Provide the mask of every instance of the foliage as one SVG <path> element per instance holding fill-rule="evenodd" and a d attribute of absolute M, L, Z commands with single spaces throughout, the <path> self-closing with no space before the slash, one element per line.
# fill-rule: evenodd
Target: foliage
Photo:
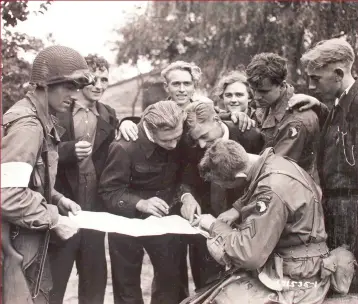
<path fill-rule="evenodd" d="M 208 89 L 215 84 L 220 75 L 228 71 L 243 65 L 247 65 L 252 55 L 262 52 L 275 52 L 287 58 L 289 62 L 289 80 L 296 85 L 305 85 L 300 65 L 300 57 L 303 52 L 319 40 L 346 35 L 349 42 L 357 49 L 358 7 L 358 3 L 348 2 L 275 1 L 259 2 L 227 2 L 171 1 L 165 2 L 153 1 L 145 14 L 138 16 L 131 22 L 117 31 L 120 36 L 116 43 L 118 50 L 117 63 L 131 62 L 136 63 L 142 56 L 151 61 L 154 66 L 160 67 L 168 61 L 179 60 L 193 61 L 202 68 L 204 77 L 203 81 Z"/>
<path fill-rule="evenodd" d="M 18 23 L 24 21 L 28 18 L 29 12 L 27 2 L 29 1 L 1 1 L 2 25 L 2 43 L 1 47 L 2 55 L 2 112 L 5 112 L 13 104 L 24 96 L 26 89 L 24 85 L 29 81 L 30 77 L 31 65 L 26 61 L 18 56 L 20 52 L 26 53 L 24 52 L 38 51 L 43 48 L 43 44 L 41 40 L 30 37 L 28 35 L 14 31 L 14 29 Z M 50 0 L 41 4 L 38 13 L 43 14 L 47 9 L 50 4 Z"/>

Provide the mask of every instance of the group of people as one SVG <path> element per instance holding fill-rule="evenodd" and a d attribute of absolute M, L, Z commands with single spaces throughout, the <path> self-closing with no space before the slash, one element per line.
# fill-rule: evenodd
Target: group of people
<path fill-rule="evenodd" d="M 140 117 L 130 117 L 118 122 L 114 109 L 99 102 L 108 85 L 109 64 L 104 58 L 96 56 L 83 57 L 72 49 L 61 46 L 47 47 L 34 60 L 31 78 L 34 89 L 3 115 L 1 174 L 2 215 L 3 295 L 5 304 L 40 303 L 62 304 L 74 261 L 79 275 L 78 303 L 103 303 L 107 279 L 107 270 L 103 232 L 78 228 L 68 215 L 83 210 L 95 212 L 104 211 L 129 218 L 145 219 L 149 216 L 180 215 L 210 235 L 208 239 L 200 234 L 190 236 L 177 234 L 135 237 L 114 233 L 108 235 L 114 299 L 117 304 L 143 304 L 140 279 L 144 250 L 148 253 L 154 269 L 151 298 L 151 304 L 206 303 L 247 303 L 314 304 L 322 303 L 331 290 L 341 293 L 358 292 L 358 280 L 354 269 L 358 255 L 358 159 L 357 142 L 358 84 L 351 72 L 355 57 L 352 47 L 343 39 L 330 39 L 319 43 L 303 55 L 301 60 L 306 69 L 310 89 L 321 95 L 321 101 L 309 95 L 295 94 L 293 86 L 287 83 L 287 61 L 275 53 L 262 53 L 254 56 L 244 72 L 234 71 L 220 79 L 214 92 L 225 108 L 220 110 L 210 99 L 195 94 L 201 78 L 201 70 L 196 64 L 179 61 L 172 63 L 161 72 L 168 98 L 147 107 Z M 189 297 L 187 257 L 188 253 L 196 293 Z M 335 99 L 333 109 L 324 105 Z M 21 261 L 18 272 L 14 261 Z"/>

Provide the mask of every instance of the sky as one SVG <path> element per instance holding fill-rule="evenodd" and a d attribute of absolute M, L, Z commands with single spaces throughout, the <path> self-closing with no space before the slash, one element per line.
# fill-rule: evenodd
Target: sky
<path fill-rule="evenodd" d="M 47 40 L 47 36 L 51 33 L 56 43 L 74 48 L 84 56 L 90 53 L 96 53 L 106 58 L 112 66 L 111 69 L 112 82 L 131 77 L 137 73 L 137 69 L 133 67 L 123 66 L 118 68 L 114 67 L 116 51 L 111 51 L 114 45 L 109 42 L 117 39 L 118 35 L 112 30 L 125 24 L 136 14 L 144 13 L 148 3 L 147 1 L 53 1 L 44 15 L 31 13 L 26 21 L 19 23 L 15 30 L 43 40 L 46 46 L 51 44 Z M 28 1 L 29 12 L 37 11 L 40 5 L 43 1 Z M 140 70 L 144 73 L 150 71 L 150 63 L 140 63 Z M 34 54 L 24 54 L 23 57 L 30 61 L 34 59 Z"/>

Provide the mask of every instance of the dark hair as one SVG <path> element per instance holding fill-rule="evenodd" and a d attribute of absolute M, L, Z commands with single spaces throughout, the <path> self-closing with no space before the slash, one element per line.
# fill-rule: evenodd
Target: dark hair
<path fill-rule="evenodd" d="M 279 55 L 272 53 L 260 53 L 262 54 L 255 55 L 249 64 L 246 69 L 247 79 L 251 86 L 256 87 L 260 86 L 263 80 L 268 77 L 272 84 L 280 85 L 286 78 L 287 74 L 287 60 Z"/>
<path fill-rule="evenodd" d="M 244 148 L 238 143 L 232 140 L 218 139 L 207 149 L 199 165 L 199 170 L 200 176 L 204 179 L 208 181 L 213 181 L 217 180 L 221 181 L 228 182 L 234 181 L 238 172 L 241 172 L 247 169 L 248 160 L 248 156 Z"/>
<path fill-rule="evenodd" d="M 109 65 L 108 61 L 104 58 L 95 54 L 89 54 L 89 55 L 85 57 L 87 64 L 91 71 L 93 72 L 99 69 L 99 70 L 104 71 L 102 70 L 107 69 L 109 72 Z"/>

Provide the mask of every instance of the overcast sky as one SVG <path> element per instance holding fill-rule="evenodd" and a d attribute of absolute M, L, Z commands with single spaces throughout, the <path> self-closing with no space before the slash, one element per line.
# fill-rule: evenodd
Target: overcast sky
<path fill-rule="evenodd" d="M 139 14 L 144 12 L 147 5 L 147 1 L 52 1 L 46 13 L 36 15 L 31 13 L 26 21 L 19 23 L 15 30 L 26 33 L 31 36 L 41 38 L 46 43 L 46 38 L 51 32 L 56 43 L 74 48 L 83 55 L 91 53 L 96 53 L 105 57 L 111 64 L 115 64 L 115 57 L 116 53 L 110 50 L 114 46 L 108 42 L 114 40 L 119 36 L 113 32 L 113 29 L 125 24 L 135 14 Z M 44 1 L 29 1 L 28 4 L 30 12 L 38 10 L 40 5 Z M 144 73 L 148 70 L 148 64 L 140 66 Z M 29 55 L 28 59 L 32 61 L 33 56 Z"/>

